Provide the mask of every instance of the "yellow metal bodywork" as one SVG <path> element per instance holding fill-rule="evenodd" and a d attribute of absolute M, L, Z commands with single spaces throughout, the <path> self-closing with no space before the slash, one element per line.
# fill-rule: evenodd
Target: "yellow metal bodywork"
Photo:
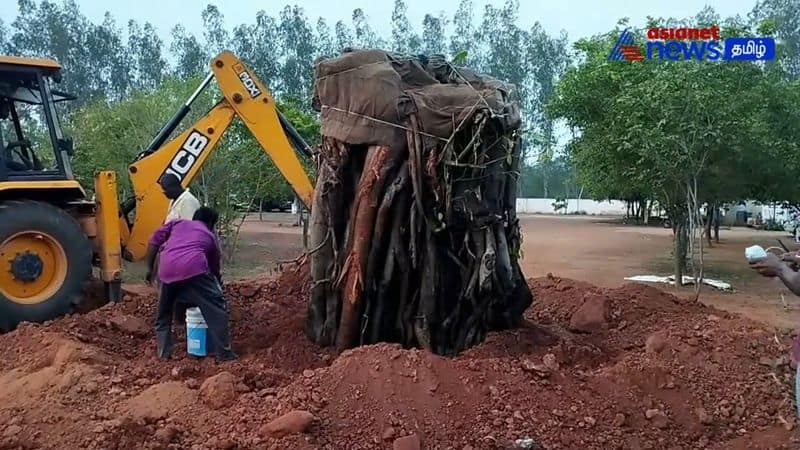
<path fill-rule="evenodd" d="M 238 116 L 253 134 L 284 177 L 304 204 L 310 207 L 314 188 L 305 170 L 301 164 L 280 123 L 275 101 L 264 84 L 236 56 L 225 50 L 212 60 L 211 67 L 221 91 Z"/>
<path fill-rule="evenodd" d="M 160 177 L 168 171 L 180 176 L 184 187 L 188 186 L 200 170 L 235 117 L 239 117 L 257 139 L 265 153 L 269 156 L 303 202 L 310 206 L 314 187 L 294 151 L 280 123 L 274 100 L 260 80 L 231 53 L 226 51 L 211 60 L 211 67 L 224 98 L 191 127 L 153 153 L 129 165 L 129 173 L 136 201 L 136 217 L 130 229 L 129 238 L 125 238 L 127 223 L 121 222 L 125 258 L 134 261 L 140 260 L 145 256 L 150 236 L 164 221 L 169 203 L 158 184 Z"/>
<path fill-rule="evenodd" d="M 77 180 L 31 180 L 29 181 L 6 181 L 0 182 L 0 193 L 7 191 L 10 192 L 15 190 L 20 192 L 25 191 L 56 190 L 62 190 L 73 191 L 76 197 L 85 198 L 85 191 Z"/>
<path fill-rule="evenodd" d="M 129 166 L 129 174 L 136 200 L 136 217 L 131 228 L 128 240 L 124 242 L 127 259 L 134 261 L 140 260 L 145 256 L 149 239 L 153 233 L 163 222 L 168 209 L 169 201 L 165 196 L 158 182 L 161 176 L 170 169 L 187 170 L 182 179 L 182 184 L 186 187 L 197 174 L 234 117 L 234 110 L 224 101 L 219 103 L 187 130 L 155 152 L 137 161 Z M 190 136 L 199 136 L 200 141 L 208 140 L 198 153 L 196 145 L 192 145 L 192 151 L 184 148 Z"/>
<path fill-rule="evenodd" d="M 95 189 L 95 219 L 97 227 L 97 248 L 100 254 L 100 263 L 101 277 L 104 282 L 117 282 L 121 280 L 122 268 L 121 244 L 122 240 L 119 224 L 120 215 L 117 190 L 116 173 L 112 171 L 101 171 L 96 174 L 94 179 Z"/>
<path fill-rule="evenodd" d="M 5 64 L 21 66 L 45 68 L 46 69 L 58 70 L 61 68 L 60 64 L 53 60 L 41 58 L 33 58 L 14 56 L 0 56 L 0 64 Z"/>
<path fill-rule="evenodd" d="M 61 286 L 66 278 L 68 263 L 64 249 L 58 241 L 48 234 L 35 230 L 31 230 L 17 233 L 0 242 L 0 293 L 6 298 L 16 303 L 25 304 L 37 304 L 50 298 Z M 16 279 L 12 273 L 11 264 L 15 257 L 26 252 L 36 254 L 42 262 L 41 274 L 34 281 L 25 281 Z"/>

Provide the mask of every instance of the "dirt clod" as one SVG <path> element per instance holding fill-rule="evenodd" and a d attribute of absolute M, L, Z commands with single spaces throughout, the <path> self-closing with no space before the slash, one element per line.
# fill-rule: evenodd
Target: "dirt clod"
<path fill-rule="evenodd" d="M 662 352 L 665 349 L 667 341 L 667 335 L 663 332 L 659 331 L 652 334 L 648 337 L 645 343 L 645 347 L 648 352 L 657 354 Z"/>
<path fill-rule="evenodd" d="M 645 417 L 657 428 L 661 429 L 665 428 L 668 424 L 668 418 L 664 412 L 658 409 L 648 409 L 645 413 Z"/>
<path fill-rule="evenodd" d="M 136 336 L 141 337 L 147 336 L 151 331 L 151 330 L 147 323 L 142 319 L 138 317 L 129 315 L 118 315 L 112 317 L 110 320 L 111 324 L 122 332 Z"/>
<path fill-rule="evenodd" d="M 271 421 L 263 427 L 262 434 L 270 437 L 279 438 L 288 435 L 304 433 L 311 425 L 315 419 L 314 415 L 307 411 L 297 410 L 293 410 Z"/>
<path fill-rule="evenodd" d="M 156 440 L 164 444 L 168 444 L 172 442 L 179 433 L 179 430 L 173 426 L 169 425 L 156 431 L 155 436 Z"/>
<path fill-rule="evenodd" d="M 223 372 L 208 378 L 203 382 L 200 388 L 200 397 L 206 405 L 213 409 L 218 409 L 230 406 L 235 402 L 237 396 L 236 383 L 236 377 L 228 372 Z"/>
<path fill-rule="evenodd" d="M 239 288 L 239 292 L 242 297 L 247 298 L 251 298 L 257 295 L 260 290 L 260 286 L 254 285 L 246 285 Z"/>
<path fill-rule="evenodd" d="M 406 436 L 395 439 L 393 443 L 393 450 L 420 450 L 421 444 L 418 434 L 412 434 L 407 436 Z"/>
<path fill-rule="evenodd" d="M 588 294 L 583 303 L 572 315 L 570 319 L 569 328 L 573 331 L 590 333 L 604 330 L 607 326 L 606 313 L 607 315 L 606 304 L 606 299 L 600 295 Z"/>
<path fill-rule="evenodd" d="M 389 441 L 393 439 L 396 435 L 396 430 L 392 427 L 388 427 L 383 431 L 382 435 L 382 439 L 385 441 Z"/>
<path fill-rule="evenodd" d="M 185 387 L 183 383 L 174 381 L 153 385 L 138 395 L 130 399 L 127 403 L 127 407 L 131 418 L 135 421 L 141 421 L 145 423 L 152 423 L 165 418 L 172 412 L 177 410 L 193 402 L 195 398 L 194 392 Z"/>
<path fill-rule="evenodd" d="M 701 424 L 706 425 L 712 425 L 713 423 L 713 418 L 704 408 L 700 407 L 698 407 L 695 411 L 697 417 Z"/>

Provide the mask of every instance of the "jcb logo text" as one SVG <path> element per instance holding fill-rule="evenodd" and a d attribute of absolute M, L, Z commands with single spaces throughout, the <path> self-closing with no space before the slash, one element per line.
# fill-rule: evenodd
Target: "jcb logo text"
<path fill-rule="evenodd" d="M 195 130 L 193 130 L 184 142 L 180 149 L 171 161 L 169 166 L 164 173 L 171 173 L 175 175 L 182 181 L 197 161 L 200 155 L 206 147 L 209 141 L 208 138 Z"/>

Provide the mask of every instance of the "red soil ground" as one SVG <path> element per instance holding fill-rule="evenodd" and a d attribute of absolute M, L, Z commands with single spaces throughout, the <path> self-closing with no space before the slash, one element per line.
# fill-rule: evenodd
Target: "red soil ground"
<path fill-rule="evenodd" d="M 242 358 L 218 365 L 212 358 L 194 359 L 180 348 L 171 362 L 157 361 L 151 325 L 156 306 L 154 297 L 129 294 L 123 303 L 40 325 L 26 324 L 0 337 L 0 448 L 181 449 L 368 449 L 405 448 L 395 440 L 414 434 L 424 449 L 504 449 L 508 448 L 585 449 L 797 449 L 793 436 L 792 370 L 788 358 L 789 339 L 745 318 L 672 296 L 652 287 L 631 284 L 612 288 L 552 277 L 532 279 L 535 302 L 525 315 L 530 322 L 525 328 L 491 334 L 485 343 L 451 359 L 389 344 L 361 347 L 339 355 L 310 343 L 303 334 L 308 268 L 288 268 L 278 279 L 253 279 L 226 286 L 231 302 L 235 348 Z M 311 412 L 316 418 L 307 432 L 276 439 L 267 434 L 264 425 L 294 408 Z M 589 333 L 570 330 L 594 329 Z"/>

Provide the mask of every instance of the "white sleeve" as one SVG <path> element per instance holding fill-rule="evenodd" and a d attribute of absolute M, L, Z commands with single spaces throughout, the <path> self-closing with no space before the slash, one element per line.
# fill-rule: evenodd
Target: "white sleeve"
<path fill-rule="evenodd" d="M 177 213 L 182 219 L 190 220 L 193 218 L 194 214 L 200 207 L 199 201 L 192 195 L 186 195 L 180 199 L 180 201 L 176 209 L 178 210 Z"/>

